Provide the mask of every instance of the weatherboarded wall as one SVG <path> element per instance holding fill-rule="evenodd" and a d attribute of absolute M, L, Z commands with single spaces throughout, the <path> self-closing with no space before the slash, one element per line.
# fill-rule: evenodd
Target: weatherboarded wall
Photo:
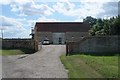
<path fill-rule="evenodd" d="M 36 51 L 38 51 L 38 42 L 34 40 L 30 39 L 3 39 L 2 42 L 2 48 L 19 48 L 32 49 Z"/>
<path fill-rule="evenodd" d="M 77 53 L 79 52 L 88 53 L 116 53 L 120 52 L 120 36 L 98 36 L 96 37 L 86 37 L 81 40 L 82 41 L 77 42 L 73 42 L 67 43 L 67 52 L 71 53 L 69 52 L 71 52 L 75 53 L 73 52 Z"/>

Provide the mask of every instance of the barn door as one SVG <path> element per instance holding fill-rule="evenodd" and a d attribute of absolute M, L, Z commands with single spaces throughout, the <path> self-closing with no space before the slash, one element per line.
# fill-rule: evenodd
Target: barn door
<path fill-rule="evenodd" d="M 65 33 L 53 33 L 53 44 L 64 44 L 65 42 Z"/>

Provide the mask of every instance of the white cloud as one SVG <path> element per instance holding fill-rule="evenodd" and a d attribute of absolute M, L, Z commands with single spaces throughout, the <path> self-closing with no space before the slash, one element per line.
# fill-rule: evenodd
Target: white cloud
<path fill-rule="evenodd" d="M 101 3 L 108 2 L 118 2 L 120 0 L 113 0 L 115 1 L 111 0 L 83 0 L 80 2 L 97 2 Z"/>
<path fill-rule="evenodd" d="M 57 12 L 63 15 L 73 17 L 78 17 L 76 18 L 80 17 L 80 19 L 82 19 L 86 17 L 86 16 L 99 17 L 103 17 L 107 15 L 109 16 L 111 13 L 118 13 L 116 12 L 117 10 L 117 5 L 116 5 L 111 8 L 112 4 L 106 6 L 106 5 L 104 4 L 109 2 L 114 3 L 110 1 L 113 1 L 111 0 L 99 0 L 101 1 L 95 0 L 90 0 L 92 1 L 88 0 L 78 1 L 77 4 L 78 2 L 80 7 L 76 6 L 78 7 L 76 7 L 75 3 L 73 3 L 67 0 L 61 2 L 61 0 L 58 2 L 54 5 L 53 4 L 53 9 Z M 119 0 L 115 0 L 117 4 L 117 2 Z M 114 16 L 115 16 L 115 14 L 111 15 Z"/>
<path fill-rule="evenodd" d="M 27 15 L 23 13 L 19 13 L 21 14 L 18 14 L 18 16 L 23 17 L 27 16 Z"/>
<path fill-rule="evenodd" d="M 28 20 L 27 22 L 29 26 L 34 27 L 36 22 L 59 22 L 61 20 L 57 20 L 52 18 L 41 17 L 41 18 L 36 19 L 38 20 Z"/>
<path fill-rule="evenodd" d="M 13 4 L 10 4 L 11 9 L 12 7 L 11 11 L 14 12 L 18 12 L 23 10 L 23 7 L 22 6 L 15 3 L 11 3 Z"/>
<path fill-rule="evenodd" d="M 35 2 L 32 0 L 0 0 L 0 4 L 3 5 L 7 5 L 12 3 L 16 3 L 20 5 L 27 4 L 25 3 Z"/>
<path fill-rule="evenodd" d="M 53 12 L 55 12 L 54 9 L 50 8 L 47 4 L 41 4 L 37 5 L 39 4 L 33 4 L 35 5 L 31 5 L 31 7 L 37 10 L 40 10 L 42 14 L 43 13 L 45 15 L 49 15 L 47 16 L 52 15 Z"/>
<path fill-rule="evenodd" d="M 43 18 L 38 18 L 37 22 L 57 22 L 61 20 L 57 20 L 52 18 L 48 19 L 50 18 L 41 17 Z"/>
<path fill-rule="evenodd" d="M 11 3 L 13 1 L 11 0 L 0 0 L 0 4 L 5 5 L 7 5 Z"/>
<path fill-rule="evenodd" d="M 82 18 L 78 18 L 73 21 L 75 22 L 83 22 L 83 19 Z"/>
<path fill-rule="evenodd" d="M 14 2 L 16 2 L 18 4 L 22 5 L 28 3 L 33 2 L 33 0 L 14 0 Z"/>
<path fill-rule="evenodd" d="M 100 18 L 109 17 L 117 16 L 118 14 L 118 2 L 107 2 L 109 3 L 104 3 L 102 7 L 102 8 L 104 11 L 105 12 L 101 12 L 96 16 L 102 17 Z"/>
<path fill-rule="evenodd" d="M 77 19 L 73 22 L 83 22 L 83 19 Z"/>
<path fill-rule="evenodd" d="M 0 20 L 2 21 L 2 26 L 13 26 L 17 28 L 21 28 L 22 26 L 22 24 L 14 19 L 13 18 L 9 18 L 4 16 L 0 16 Z"/>
<path fill-rule="evenodd" d="M 105 11 L 102 7 L 105 2 L 113 2 L 113 0 L 55 0 L 49 1 L 52 2 L 57 2 L 52 8 L 50 7 L 46 4 L 38 4 L 38 2 L 42 2 L 43 1 L 44 3 L 44 0 L 39 1 L 41 0 L 1 0 L 0 3 L 1 4 L 10 4 L 12 9 L 11 10 L 11 11 L 19 13 L 18 16 L 36 15 L 41 16 L 48 16 L 52 15 L 55 11 L 59 13 L 67 16 L 71 16 L 75 17 L 84 16 L 90 15 L 95 17 L 100 13 L 106 13 L 103 11 Z M 80 6 L 82 3 L 82 7 L 77 7 L 79 8 L 74 7 L 77 6 L 73 3 L 71 2 L 75 2 L 80 3 Z M 114 0 L 114 2 L 118 2 L 120 0 Z M 48 0 L 46 2 L 50 2 L 48 1 Z"/>
<path fill-rule="evenodd" d="M 81 16 L 93 15 L 91 16 L 96 16 L 97 13 L 98 15 L 98 13 L 103 11 L 101 8 L 102 4 L 94 2 L 88 2 L 84 3 L 82 2 L 79 4 L 84 6 L 77 8 L 75 8 L 75 4 L 69 2 L 57 2 L 53 7 L 57 12 L 67 16 L 79 17 L 79 16 L 83 17 Z M 67 4 L 69 3 L 69 5 Z"/>
<path fill-rule="evenodd" d="M 27 19 L 17 19 L 11 18 L 4 16 L 0 16 L 0 20 L 2 21 L 1 24 L 2 24 L 1 28 L 5 28 L 5 32 L 4 30 L 5 33 L 3 34 L 6 34 L 5 37 L 29 37 L 28 35 L 30 34 L 30 31 L 23 27 L 23 24 L 20 22 L 19 21 L 22 21 Z M 18 35 L 19 35 L 20 36 L 18 36 Z M 17 20 L 18 20 L 18 21 L 17 21 Z"/>
<path fill-rule="evenodd" d="M 46 4 L 35 4 L 35 3 L 31 1 L 30 3 L 26 4 L 20 5 L 16 3 L 13 3 L 10 5 L 12 9 L 10 10 L 14 12 L 18 12 L 19 13 L 18 16 L 22 16 L 33 15 L 34 16 L 35 15 L 44 16 L 42 15 L 47 16 L 52 15 L 54 11 L 55 10 L 51 8 Z"/>
<path fill-rule="evenodd" d="M 60 13 L 67 14 L 68 12 L 73 10 L 75 6 L 72 2 L 71 4 L 68 0 L 63 1 L 65 2 L 57 2 L 54 6 L 53 4 L 53 9 L 56 9 L 54 10 Z"/>
<path fill-rule="evenodd" d="M 32 2 L 32 3 L 37 2 L 35 3 L 42 2 L 102 2 L 100 3 L 109 2 L 119 2 L 119 0 L 113 0 L 115 1 L 111 0 L 0 0 L 0 4 L 5 5 L 6 5 L 10 4 L 14 2 L 21 5 Z"/>
<path fill-rule="evenodd" d="M 0 4 L 3 5 L 8 5 L 9 4 L 11 8 L 12 13 L 13 12 L 15 12 L 19 13 L 18 16 L 35 15 L 43 15 L 48 16 L 53 14 L 54 10 L 47 5 L 45 4 L 37 4 L 37 1 L 35 4 L 35 0 L 0 0 Z"/>

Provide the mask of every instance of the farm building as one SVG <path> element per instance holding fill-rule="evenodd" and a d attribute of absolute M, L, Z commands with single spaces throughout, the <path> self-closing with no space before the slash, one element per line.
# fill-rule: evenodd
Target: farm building
<path fill-rule="evenodd" d="M 36 22 L 34 29 L 32 32 L 33 38 L 38 41 L 42 42 L 46 39 L 47 39 L 51 42 L 49 43 L 58 44 L 65 44 L 66 42 L 73 41 L 73 42 L 76 41 L 74 42 L 81 40 L 83 37 L 88 36 L 88 32 L 90 28 L 90 25 L 88 23 L 82 22 Z"/>

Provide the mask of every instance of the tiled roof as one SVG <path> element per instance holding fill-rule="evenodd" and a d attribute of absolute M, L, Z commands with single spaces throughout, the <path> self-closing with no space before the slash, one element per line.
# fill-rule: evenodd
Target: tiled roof
<path fill-rule="evenodd" d="M 90 30 L 90 25 L 88 23 L 80 22 L 36 22 L 36 23 L 35 27 L 36 31 L 41 32 L 88 32 L 89 28 Z"/>

